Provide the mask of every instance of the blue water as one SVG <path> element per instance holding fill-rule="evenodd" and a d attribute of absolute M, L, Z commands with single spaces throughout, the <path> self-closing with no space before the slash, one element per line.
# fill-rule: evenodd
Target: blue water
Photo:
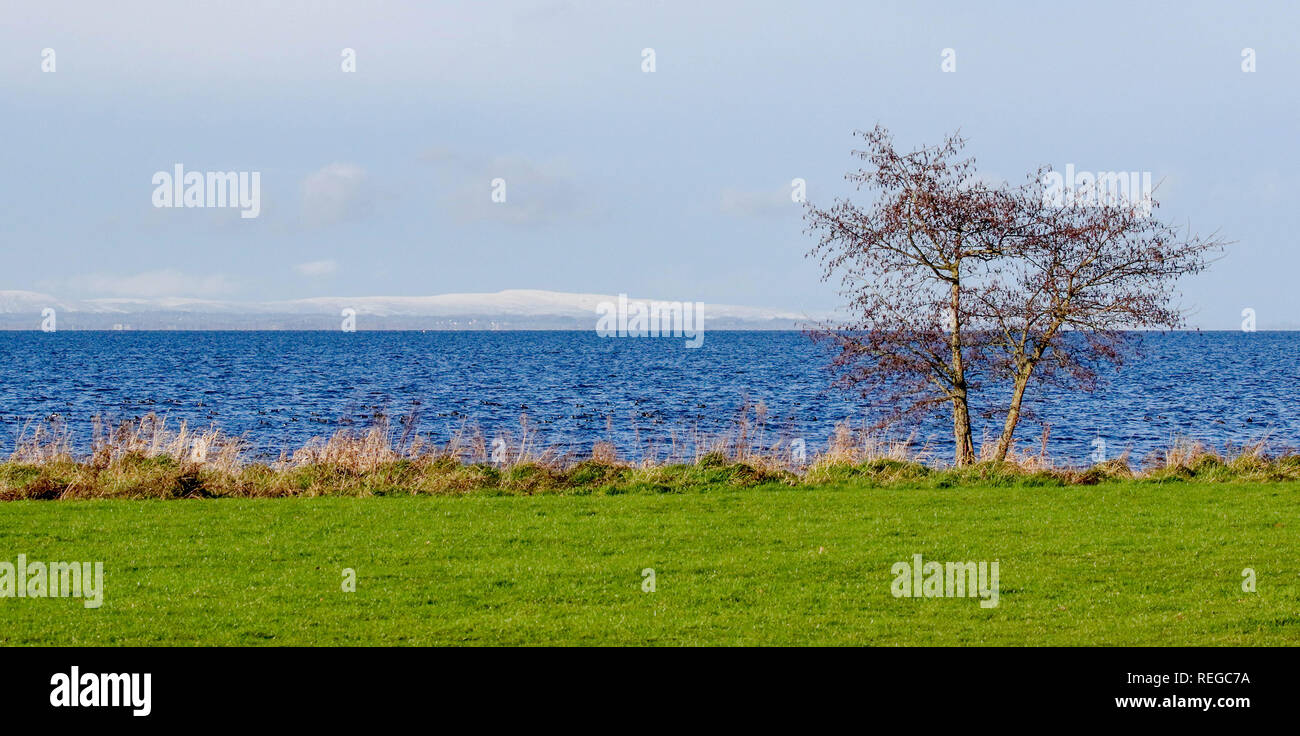
<path fill-rule="evenodd" d="M 725 433 L 745 399 L 768 406 L 767 439 L 803 437 L 810 450 L 824 446 L 836 421 L 871 419 L 869 401 L 829 386 L 824 349 L 794 332 L 709 332 L 701 349 L 685 349 L 680 339 L 601 339 L 589 332 L 58 332 L 0 332 L 0 448 L 9 451 L 23 421 L 59 415 L 68 423 L 80 448 L 88 447 L 93 414 L 121 421 L 153 412 L 245 436 L 260 454 L 270 456 L 342 427 L 365 427 L 376 414 L 401 415 L 419 404 L 418 430 L 438 443 L 471 421 L 490 437 L 498 431 L 518 432 L 520 414 L 527 414 L 542 443 L 580 451 L 610 437 L 624 454 L 634 456 L 652 440 L 664 447 L 670 433 Z M 1277 447 L 1292 447 L 1300 433 L 1300 403 L 1295 399 L 1300 333 L 1213 333 L 1146 335 L 1146 357 L 1128 364 L 1093 394 L 1053 391 L 1036 408 L 1050 428 L 1049 453 L 1057 462 L 1087 463 L 1096 437 L 1104 438 L 1109 456 L 1128 448 L 1136 459 L 1168 445 L 1173 437 L 1195 438 L 1219 447 L 1270 438 Z M 942 417 L 918 425 L 916 440 L 942 458 L 951 454 L 950 427 Z M 1025 424 L 1019 436 L 1024 445 L 1038 446 L 1041 424 Z M 997 427 L 977 421 L 977 446 L 985 429 L 995 436 Z M 912 428 L 899 427 L 891 434 L 906 437 Z"/>

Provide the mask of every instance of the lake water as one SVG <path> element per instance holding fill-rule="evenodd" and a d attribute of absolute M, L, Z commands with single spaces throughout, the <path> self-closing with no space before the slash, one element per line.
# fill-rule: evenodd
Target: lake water
<path fill-rule="evenodd" d="M 685 349 L 681 339 L 602 339 L 589 332 L 0 332 L 0 445 L 7 454 L 23 421 L 58 414 L 67 421 L 80 448 L 89 444 L 93 414 L 122 420 L 153 412 L 246 436 L 260 454 L 273 455 L 344 426 L 364 427 L 376 413 L 403 414 L 419 402 L 419 431 L 440 443 L 468 422 L 475 422 L 490 436 L 501 430 L 518 433 L 520 414 L 527 414 L 542 443 L 579 450 L 610 437 L 625 455 L 675 433 L 722 434 L 745 399 L 768 406 L 768 437 L 804 437 L 810 451 L 824 446 L 837 420 L 868 418 L 868 401 L 829 386 L 824 350 L 796 332 L 709 332 L 701 349 Z M 1108 456 L 1129 448 L 1137 458 L 1168 445 L 1173 437 L 1191 437 L 1221 447 L 1270 437 L 1277 446 L 1293 446 L 1300 435 L 1300 404 L 1290 391 L 1297 387 L 1300 332 L 1198 332 L 1145 335 L 1146 357 L 1128 364 L 1093 394 L 1054 392 L 1036 408 L 1050 427 L 1049 454 L 1060 463 L 1087 463 L 1097 437 L 1105 439 Z M 917 440 L 941 457 L 951 456 L 950 425 L 938 418 L 918 427 Z M 1024 425 L 1021 442 L 1037 447 L 1041 426 Z M 976 427 L 977 445 L 987 422 Z"/>

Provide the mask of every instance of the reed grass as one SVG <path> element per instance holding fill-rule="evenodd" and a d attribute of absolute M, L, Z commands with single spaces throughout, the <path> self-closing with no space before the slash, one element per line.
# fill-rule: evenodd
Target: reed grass
<path fill-rule="evenodd" d="M 588 455 L 579 455 L 542 444 L 527 416 L 521 417 L 519 431 L 488 437 L 476 426 L 466 425 L 441 444 L 416 434 L 414 415 L 394 423 L 382 415 L 364 430 L 341 429 L 328 437 L 319 437 L 269 463 L 253 459 L 249 443 L 212 427 L 197 429 L 153 414 L 113 425 L 95 420 L 90 455 L 76 457 L 70 431 L 59 418 L 22 425 L 10 459 L 0 463 L 0 500 L 38 499 L 368 496 L 392 495 L 673 493 L 720 487 L 788 486 L 811 487 L 847 481 L 881 487 L 905 485 L 929 488 L 969 486 L 1074 486 L 1119 481 L 1165 483 L 1195 480 L 1213 482 L 1268 482 L 1300 479 L 1300 454 L 1270 453 L 1264 442 L 1220 452 L 1195 441 L 1179 440 L 1133 467 L 1127 454 L 1089 467 L 1057 466 L 1046 455 L 1046 431 L 1037 452 L 1013 450 L 1008 461 L 994 463 L 984 451 L 978 463 L 960 468 L 946 466 L 914 439 L 885 439 L 865 425 L 837 424 L 823 451 L 800 454 L 791 438 L 768 429 L 764 405 L 743 403 L 729 432 L 714 436 L 672 434 L 664 447 L 638 438 L 637 460 L 624 459 L 611 441 L 596 442 Z"/>

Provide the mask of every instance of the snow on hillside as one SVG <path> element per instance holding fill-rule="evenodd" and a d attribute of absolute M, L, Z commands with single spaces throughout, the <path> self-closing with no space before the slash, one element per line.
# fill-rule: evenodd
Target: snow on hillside
<path fill-rule="evenodd" d="M 53 307 L 63 312 L 103 314 L 138 314 L 164 312 L 199 314 L 293 314 L 298 315 L 321 314 L 337 315 L 344 308 L 356 309 L 357 314 L 379 316 L 428 316 L 449 317 L 468 316 L 553 317 L 588 318 L 595 314 L 601 302 L 617 303 L 617 295 L 582 294 L 536 290 L 506 290 L 494 293 L 471 293 L 410 297 L 325 297 L 269 302 L 241 302 L 183 298 L 103 298 L 72 301 L 30 291 L 0 291 L 0 314 L 39 313 L 44 307 Z M 749 321 L 807 319 L 808 315 L 784 310 L 734 305 L 706 304 L 704 311 L 708 319 L 723 319 Z M 631 297 L 630 301 L 646 301 L 641 297 Z"/>
<path fill-rule="evenodd" d="M 6 291 L 0 290 L 0 313 L 40 313 L 44 308 L 51 307 L 69 312 L 73 308 L 69 303 L 49 295 L 28 291 Z"/>

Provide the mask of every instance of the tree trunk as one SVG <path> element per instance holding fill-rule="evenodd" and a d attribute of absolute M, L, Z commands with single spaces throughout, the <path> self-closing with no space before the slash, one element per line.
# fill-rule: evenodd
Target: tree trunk
<path fill-rule="evenodd" d="M 1014 381 L 1012 397 L 1006 417 L 1003 430 L 997 444 L 994 461 L 1001 462 L 1005 460 L 1010 448 L 1013 439 L 1014 431 L 1020 416 L 1022 400 L 1034 366 L 1027 363 L 1017 374 Z"/>
<path fill-rule="evenodd" d="M 1004 461 L 1009 451 L 1013 438 L 1014 431 L 1020 417 L 1023 396 L 1033 372 L 1045 353 L 1046 345 L 1061 327 L 1062 322 L 1058 320 L 1052 323 L 1035 349 L 1024 357 L 1015 377 L 1011 402 L 1009 406 L 1003 430 L 997 445 L 995 456 L 997 462 Z"/>
<path fill-rule="evenodd" d="M 953 392 L 952 396 L 955 446 L 954 453 L 954 461 L 957 466 L 963 466 L 973 463 L 975 458 L 973 444 L 966 383 L 964 375 L 964 361 L 962 352 L 960 310 L 960 286 L 958 282 L 954 282 L 951 287 L 950 308 L 950 340 L 953 377 Z"/>
<path fill-rule="evenodd" d="M 958 393 L 954 393 L 953 404 L 955 448 L 955 465 L 964 466 L 974 462 L 975 456 L 973 447 L 972 432 L 966 390 L 963 384 Z"/>

